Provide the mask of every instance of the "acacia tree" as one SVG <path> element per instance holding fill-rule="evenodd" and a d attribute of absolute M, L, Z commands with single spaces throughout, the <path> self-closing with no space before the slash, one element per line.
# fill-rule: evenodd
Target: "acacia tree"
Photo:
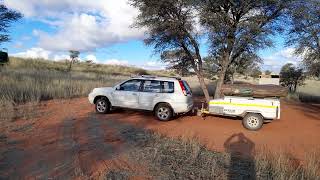
<path fill-rule="evenodd" d="M 201 13 L 201 17 L 200 17 L 202 25 L 207 28 L 209 37 L 211 54 L 219 59 L 221 66 L 221 70 L 219 73 L 219 77 L 215 94 L 215 98 L 220 98 L 220 90 L 225 78 L 227 72 L 230 66 L 237 61 L 242 54 L 249 54 L 253 56 L 258 56 L 256 53 L 259 49 L 273 45 L 269 35 L 273 35 L 277 31 L 281 29 L 277 20 L 280 20 L 289 1 L 281 0 L 236 0 L 238 1 L 230 0 L 204 0 L 200 2 Z"/>
<path fill-rule="evenodd" d="M 22 18 L 22 14 L 13 10 L 7 8 L 5 5 L 1 4 L 0 5 L 0 44 L 3 42 L 9 41 L 10 39 L 8 33 L 8 28 L 10 27 L 10 23 L 11 23 L 18 20 L 18 19 Z"/>
<path fill-rule="evenodd" d="M 287 63 L 281 68 L 280 75 L 280 81 L 281 85 L 289 88 L 290 92 L 296 92 L 297 87 L 298 85 L 302 85 L 305 78 L 303 74 L 303 70 L 304 69 L 295 67 L 293 64 L 289 63 Z"/>
<path fill-rule="evenodd" d="M 254 67 L 250 70 L 249 75 L 254 78 L 259 78 L 259 77 L 262 73 L 260 67 L 254 66 L 256 67 Z"/>
<path fill-rule="evenodd" d="M 287 40 L 287 46 L 295 46 L 295 54 L 303 56 L 303 62 L 310 75 L 320 78 L 320 0 L 296 0 L 291 7 L 290 14 L 292 18 L 292 24 L 291 28 L 288 33 L 289 37 Z"/>
<path fill-rule="evenodd" d="M 263 73 L 265 73 L 265 75 L 271 75 L 273 73 L 269 70 L 267 70 Z"/>
<path fill-rule="evenodd" d="M 167 64 L 167 68 L 170 69 L 175 70 L 179 75 L 184 76 L 191 74 L 190 73 L 190 69 L 192 68 L 191 61 L 189 58 L 182 49 L 177 49 L 179 50 L 165 51 L 161 54 L 161 60 L 165 63 Z"/>
<path fill-rule="evenodd" d="M 80 54 L 80 52 L 75 50 L 71 50 L 69 51 L 70 55 L 70 59 L 68 69 L 68 71 L 71 71 L 72 67 L 72 63 L 73 65 L 77 60 Z"/>
<path fill-rule="evenodd" d="M 262 59 L 258 56 L 256 54 L 250 53 L 248 54 L 244 52 L 232 63 L 229 66 L 224 79 L 224 82 L 231 82 L 232 85 L 234 81 L 234 74 L 237 73 L 244 75 L 247 77 L 251 72 L 251 70 L 255 68 L 260 66 L 262 63 Z M 222 69 L 222 64 L 220 64 L 220 68 Z"/>
<path fill-rule="evenodd" d="M 237 72 L 243 75 L 245 75 L 246 80 L 247 79 L 249 75 L 253 77 L 259 77 L 259 75 L 260 67 L 263 63 L 263 61 L 260 57 L 255 55 L 256 54 L 247 54 L 249 55 L 243 54 L 244 56 L 240 61 L 236 61 L 237 65 L 238 64 L 237 68 Z"/>
<path fill-rule="evenodd" d="M 207 101 L 211 100 L 204 80 L 203 69 L 203 61 L 200 53 L 200 49 L 198 39 L 199 35 L 196 31 L 196 24 L 195 20 L 196 12 L 194 6 L 193 1 L 189 0 L 131 0 L 131 4 L 139 10 L 139 14 L 135 23 L 136 27 L 142 27 L 147 29 L 147 36 L 144 41 L 146 45 L 153 46 L 156 52 L 161 54 L 163 52 L 167 50 L 178 49 L 182 49 L 188 58 L 194 71 L 196 74 L 200 83 L 201 88 Z"/>
<path fill-rule="evenodd" d="M 234 74 L 237 73 L 241 74 L 246 76 L 251 75 L 253 70 L 259 69 L 259 67 L 263 62 L 261 58 L 254 54 L 251 54 L 243 53 L 231 64 L 230 64 L 227 71 L 224 79 L 224 83 L 229 82 L 233 83 L 234 79 Z M 208 74 L 215 75 L 220 72 L 221 72 L 223 62 L 221 62 L 221 59 L 217 57 L 215 58 L 211 56 L 204 58 L 206 66 L 205 69 L 207 73 Z"/>

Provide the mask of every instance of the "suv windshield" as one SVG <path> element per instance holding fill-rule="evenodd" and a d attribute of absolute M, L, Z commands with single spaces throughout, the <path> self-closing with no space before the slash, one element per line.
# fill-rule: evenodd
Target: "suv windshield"
<path fill-rule="evenodd" d="M 120 90 L 123 91 L 139 91 L 141 83 L 141 80 L 132 79 L 134 80 L 130 80 L 126 82 L 121 85 L 120 86 Z"/>

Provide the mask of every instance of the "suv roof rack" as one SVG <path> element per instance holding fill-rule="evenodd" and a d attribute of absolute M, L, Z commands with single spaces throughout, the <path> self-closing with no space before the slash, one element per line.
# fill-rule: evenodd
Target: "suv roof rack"
<path fill-rule="evenodd" d="M 148 75 L 141 75 L 141 77 L 148 78 L 156 78 L 156 76 Z"/>
<path fill-rule="evenodd" d="M 174 78 L 178 80 L 181 80 L 181 77 L 173 76 L 164 76 L 162 77 Z"/>
<path fill-rule="evenodd" d="M 146 75 L 137 75 L 139 76 L 134 76 L 136 77 L 151 78 L 153 79 L 158 77 L 169 78 L 173 78 L 178 80 L 182 80 L 181 79 L 180 77 L 172 76 L 160 76 Z"/>

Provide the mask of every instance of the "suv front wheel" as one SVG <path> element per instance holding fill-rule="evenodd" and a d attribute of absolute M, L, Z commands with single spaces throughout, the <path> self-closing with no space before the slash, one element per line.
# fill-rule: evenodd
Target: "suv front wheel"
<path fill-rule="evenodd" d="M 161 121 L 168 121 L 172 118 L 173 114 L 173 110 L 172 109 L 168 104 L 162 103 L 158 105 L 157 106 L 155 109 L 155 116 Z"/>
<path fill-rule="evenodd" d="M 105 114 L 110 112 L 110 102 L 105 98 L 101 98 L 97 100 L 95 106 L 96 112 L 100 114 Z"/>

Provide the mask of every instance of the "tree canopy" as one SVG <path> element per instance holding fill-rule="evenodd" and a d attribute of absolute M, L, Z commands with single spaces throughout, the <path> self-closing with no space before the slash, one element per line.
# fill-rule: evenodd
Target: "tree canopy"
<path fill-rule="evenodd" d="M 320 77 L 320 0 L 296 0 L 292 5 L 290 11 L 292 25 L 288 33 L 289 37 L 288 37 L 286 42 L 288 46 L 294 46 L 296 54 L 303 57 L 303 63 L 308 71 L 309 74 L 313 76 Z"/>
<path fill-rule="evenodd" d="M 189 58 L 182 49 L 176 49 L 178 50 L 166 51 L 161 54 L 161 60 L 166 64 L 168 69 L 172 69 L 176 71 L 179 75 L 184 76 L 186 76 L 190 74 L 190 70 L 192 69 L 191 61 Z"/>
<path fill-rule="evenodd" d="M 181 63 L 188 60 L 198 77 L 202 88 L 207 100 L 209 100 L 209 96 L 204 82 L 203 73 L 203 69 L 213 70 L 205 66 L 210 65 L 211 60 L 217 69 L 219 78 L 217 84 L 215 98 L 219 98 L 221 87 L 225 79 L 237 72 L 247 73 L 250 68 L 256 72 L 260 69 L 256 67 L 262 62 L 257 53 L 259 50 L 273 45 L 272 36 L 284 30 L 281 21 L 287 18 L 287 11 L 293 0 L 199 0 L 131 0 L 132 5 L 137 8 L 140 12 L 135 24 L 138 27 L 142 27 L 147 29 L 146 44 L 154 47 L 155 51 L 160 54 L 171 51 L 183 51 L 183 58 L 175 58 L 175 63 L 182 65 L 189 65 L 189 63 Z M 200 43 L 199 39 L 204 37 L 209 41 L 209 58 L 203 63 L 203 58 L 200 53 Z M 204 30 L 199 33 L 198 29 Z M 254 72 L 250 72 L 249 74 L 254 74 Z M 163 59 L 169 60 L 167 57 Z"/>
<path fill-rule="evenodd" d="M 68 71 L 71 71 L 72 67 L 72 64 L 76 62 L 79 57 L 80 53 L 79 51 L 75 50 L 69 50 L 70 62 L 69 61 Z"/>
<path fill-rule="evenodd" d="M 265 73 L 265 75 L 271 75 L 272 72 L 269 70 L 267 70 L 263 73 Z"/>
<path fill-rule="evenodd" d="M 287 63 L 281 68 L 280 75 L 280 82 L 282 86 L 288 87 L 291 92 L 296 92 L 297 87 L 298 85 L 302 85 L 305 78 L 304 74 L 303 73 L 303 69 L 301 68 L 296 67 L 292 64 L 291 63 Z"/>
<path fill-rule="evenodd" d="M 243 55 L 247 56 L 258 57 L 257 52 L 259 49 L 272 46 L 272 41 L 269 35 L 273 35 L 278 31 L 282 30 L 280 24 L 276 22 L 281 19 L 285 8 L 286 8 L 289 1 L 279 0 L 239 0 L 235 1 L 227 0 L 203 0 L 200 4 L 200 16 L 201 24 L 206 27 L 210 43 L 211 44 L 210 49 L 211 54 L 219 59 L 221 66 L 221 70 L 219 76 L 215 98 L 218 98 L 220 94 L 219 92 L 225 78 L 227 72 L 233 64 L 241 61 Z"/>
<path fill-rule="evenodd" d="M 18 19 L 22 18 L 22 14 L 18 12 L 7 8 L 5 5 L 1 4 L 0 5 L 0 44 L 3 42 L 9 41 L 10 39 L 8 32 L 8 28 L 9 28 L 11 23 L 18 20 Z"/>
<path fill-rule="evenodd" d="M 196 29 L 196 11 L 194 7 L 194 1 L 188 0 L 131 0 L 131 4 L 135 7 L 139 9 L 139 14 L 136 21 L 135 26 L 142 27 L 147 29 L 147 36 L 144 41 L 146 45 L 153 46 L 156 53 L 161 53 L 167 50 L 172 50 L 179 49 L 183 50 L 192 67 L 198 78 L 202 89 L 207 101 L 210 99 L 203 75 L 203 61 L 200 52 L 200 46 L 198 41 L 199 35 Z"/>

